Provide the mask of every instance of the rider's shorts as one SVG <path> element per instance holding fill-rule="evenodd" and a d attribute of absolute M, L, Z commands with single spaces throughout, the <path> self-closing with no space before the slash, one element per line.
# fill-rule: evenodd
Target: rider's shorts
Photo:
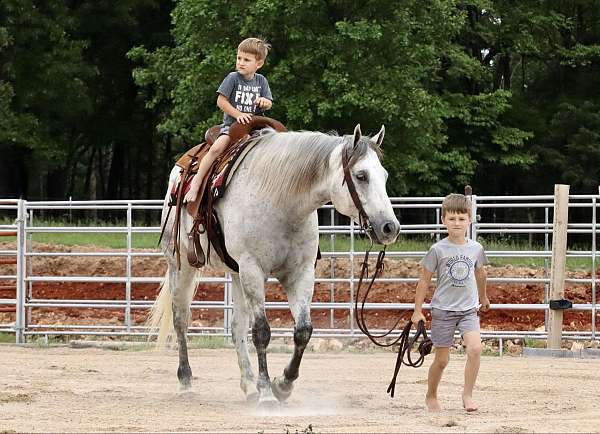
<path fill-rule="evenodd" d="M 219 132 L 219 136 L 224 135 L 229 135 L 230 125 L 222 125 L 220 130 Z"/>

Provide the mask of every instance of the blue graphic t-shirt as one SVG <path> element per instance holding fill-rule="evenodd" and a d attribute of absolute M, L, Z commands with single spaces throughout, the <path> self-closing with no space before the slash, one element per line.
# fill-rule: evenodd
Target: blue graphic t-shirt
<path fill-rule="evenodd" d="M 488 263 L 482 244 L 469 239 L 466 243 L 461 245 L 450 242 L 447 237 L 432 246 L 420 263 L 430 272 L 437 273 L 437 285 L 431 303 L 432 307 L 443 310 L 452 311 L 465 311 L 477 307 L 479 303 L 478 293 L 474 270 Z"/>
<path fill-rule="evenodd" d="M 261 74 L 255 73 L 252 79 L 246 80 L 239 72 L 235 71 L 228 74 L 219 87 L 217 92 L 225 96 L 233 107 L 244 113 L 255 113 L 257 109 L 256 104 L 256 100 L 260 97 L 264 97 L 272 101 L 273 99 L 267 79 Z M 227 126 L 231 125 L 236 119 L 224 112 L 223 125 Z"/>

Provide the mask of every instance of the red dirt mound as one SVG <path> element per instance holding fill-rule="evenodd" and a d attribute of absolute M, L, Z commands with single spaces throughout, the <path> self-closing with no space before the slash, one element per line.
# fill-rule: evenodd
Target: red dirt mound
<path fill-rule="evenodd" d="M 123 277 L 126 273 L 126 259 L 122 257 L 79 257 L 60 256 L 56 257 L 31 257 L 28 267 L 30 276 L 106 276 Z M 125 300 L 125 283 L 59 282 L 34 282 L 31 286 L 31 295 L 33 299 L 110 300 Z M 122 324 L 124 320 L 124 311 L 115 309 L 67 308 L 38 308 L 32 311 L 31 322 L 38 324 L 93 324 L 112 325 Z M 544 311 L 494 310 L 481 316 L 482 329 L 491 330 L 532 330 L 544 328 Z M 533 283 L 488 283 L 488 294 L 492 303 L 530 304 L 543 302 L 545 285 Z M 414 301 L 414 283 L 380 283 L 375 284 L 369 296 L 369 302 L 387 302 L 410 303 Z M 163 257 L 133 257 L 132 262 L 132 277 L 162 277 L 167 269 Z M 313 301 L 325 301 L 348 302 L 351 296 L 348 284 L 316 283 Z M 330 277 L 345 278 L 350 276 L 350 261 L 345 258 L 319 260 L 315 276 L 325 278 Z M 384 277 L 417 278 L 419 265 L 417 261 L 402 259 L 386 259 Z M 391 327 L 400 315 L 404 320 L 410 317 L 410 311 L 379 310 L 366 313 L 370 329 Z M 487 267 L 488 277 L 544 277 L 544 269 L 508 266 L 501 267 Z M 569 311 L 564 315 L 564 330 L 591 330 L 590 312 Z M 107 249 L 90 246 L 69 246 L 37 244 L 33 246 L 35 252 L 115 252 Z M 223 325 L 223 311 L 214 309 L 193 310 L 193 325 Z M 221 301 L 224 296 L 223 284 L 199 284 L 195 299 L 201 301 Z M 567 284 L 566 297 L 576 303 L 591 303 L 592 295 L 590 284 Z M 158 284 L 152 283 L 132 284 L 131 293 L 132 300 L 152 300 L 157 296 Z M 269 310 L 268 314 L 273 328 L 292 325 L 292 320 L 288 310 Z M 331 310 L 313 310 L 313 322 L 316 328 L 331 328 Z M 333 313 L 333 327 L 347 328 L 350 320 L 349 309 L 336 309 Z M 286 294 L 279 285 L 269 284 L 266 296 L 267 301 L 286 301 Z M 148 311 L 144 309 L 132 311 L 133 324 L 144 324 Z M 14 290 L 1 288 L 12 282 L 0 280 L 0 298 L 14 298 Z M 0 275 L 15 274 L 15 265 L 0 265 Z M 568 272 L 568 278 L 590 278 L 589 271 Z M 0 323 L 14 322 L 14 313 L 0 313 Z M 222 277 L 222 274 L 208 268 L 203 270 L 203 276 Z M 360 270 L 360 259 L 356 258 L 353 265 L 355 278 Z M 0 243 L 0 250 L 14 250 L 14 244 Z M 374 267 L 375 257 L 369 263 Z"/>

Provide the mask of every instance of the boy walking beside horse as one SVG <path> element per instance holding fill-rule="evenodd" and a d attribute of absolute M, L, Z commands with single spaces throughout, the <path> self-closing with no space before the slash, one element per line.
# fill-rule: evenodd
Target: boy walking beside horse
<path fill-rule="evenodd" d="M 467 230 L 471 222 L 471 201 L 462 194 L 451 194 L 446 196 L 442 204 L 442 221 L 448 232 L 448 236 L 432 246 L 421 262 L 422 268 L 415 296 L 415 308 L 411 321 L 416 324 L 425 318 L 422 312 L 422 305 L 433 274 L 437 272 L 437 285 L 431 301 L 431 339 L 435 348 L 435 356 L 428 373 L 428 387 L 425 401 L 428 411 L 441 411 L 437 393 L 443 372 L 449 361 L 449 352 L 456 329 L 461 332 L 467 355 L 464 376 L 464 386 L 462 394 L 462 404 L 466 411 L 471 412 L 478 409 L 473 399 L 473 390 L 479 370 L 482 346 L 481 344 L 478 305 L 481 312 L 486 312 L 491 305 L 486 292 L 486 273 L 483 267 L 488 263 L 484 250 L 480 243 L 466 238 Z"/>

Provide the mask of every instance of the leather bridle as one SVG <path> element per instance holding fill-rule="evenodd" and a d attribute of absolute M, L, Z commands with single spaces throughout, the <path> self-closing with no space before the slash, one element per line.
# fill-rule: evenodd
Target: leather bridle
<path fill-rule="evenodd" d="M 349 162 L 350 160 L 349 150 L 350 146 L 345 146 L 342 150 L 342 164 L 344 176 L 342 184 L 346 183 L 350 195 L 353 202 L 359 213 L 359 224 L 362 230 L 366 232 L 369 237 L 374 233 L 368 216 L 357 193 L 355 185 L 350 172 Z"/>

